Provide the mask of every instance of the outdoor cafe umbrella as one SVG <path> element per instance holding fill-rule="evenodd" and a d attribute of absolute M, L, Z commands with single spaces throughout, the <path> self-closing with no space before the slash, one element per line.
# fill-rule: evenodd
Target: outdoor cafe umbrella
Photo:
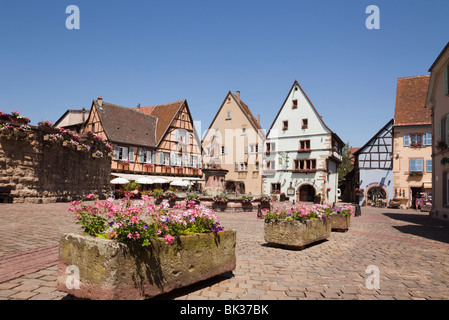
<path fill-rule="evenodd" d="M 185 181 L 177 180 L 172 182 L 171 181 L 170 185 L 175 186 L 185 186 L 183 187 L 188 186 L 192 184 L 188 181 Z"/>
<path fill-rule="evenodd" d="M 110 181 L 111 184 L 125 184 L 129 183 L 129 180 L 125 179 L 126 178 L 117 177 Z"/>
<path fill-rule="evenodd" d="M 162 184 L 167 183 L 170 181 L 163 178 L 158 178 L 154 180 L 153 179 L 153 183 L 157 183 Z"/>
<path fill-rule="evenodd" d="M 136 182 L 140 184 L 152 184 L 154 183 L 153 180 L 147 177 L 141 177 L 137 179 Z"/>

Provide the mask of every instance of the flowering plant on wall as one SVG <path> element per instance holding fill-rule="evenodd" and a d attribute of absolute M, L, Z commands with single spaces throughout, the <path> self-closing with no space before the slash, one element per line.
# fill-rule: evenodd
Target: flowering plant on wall
<path fill-rule="evenodd" d="M 150 239 L 155 239 L 170 244 L 174 241 L 174 237 L 180 235 L 219 232 L 223 230 L 212 210 L 208 209 L 201 205 L 193 207 L 177 206 L 172 210 L 168 210 L 168 204 L 163 203 L 159 206 L 155 206 L 148 195 L 143 195 L 141 200 L 131 202 L 126 197 L 117 203 L 111 198 L 100 202 L 96 198 L 94 204 L 87 204 L 82 201 L 73 201 L 68 211 L 73 213 L 78 224 L 80 224 L 86 234 L 97 237 L 125 242 L 131 242 L 146 246 L 151 245 Z M 91 194 L 87 198 L 91 199 L 95 196 Z"/>
<path fill-rule="evenodd" d="M 216 203 L 226 203 L 227 201 L 227 196 L 224 194 L 218 194 L 213 197 L 213 201 Z"/>
<path fill-rule="evenodd" d="M 11 112 L 11 120 L 14 121 L 27 124 L 28 122 L 29 124 L 30 120 L 28 117 L 24 116 L 17 111 L 13 110 Z"/>

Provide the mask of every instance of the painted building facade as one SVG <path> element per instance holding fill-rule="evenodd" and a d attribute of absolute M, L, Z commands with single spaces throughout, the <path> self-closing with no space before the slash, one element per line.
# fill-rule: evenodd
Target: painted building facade
<path fill-rule="evenodd" d="M 240 92 L 233 93 L 229 91 L 209 127 L 202 141 L 203 157 L 203 164 L 204 168 L 217 167 L 228 171 L 225 178 L 225 190 L 232 192 L 254 194 L 260 194 L 262 189 L 261 186 L 262 179 L 261 174 L 261 168 L 263 157 L 263 144 L 265 140 L 265 134 L 260 125 L 260 116 L 254 117 L 249 108 L 240 98 Z"/>
<path fill-rule="evenodd" d="M 432 194 L 432 207 L 430 216 L 440 219 L 447 220 L 449 216 L 449 151 L 448 147 L 449 143 L 449 42 L 429 69 L 430 74 L 430 80 L 429 89 L 426 101 L 426 107 L 431 111 L 433 140 L 432 149 L 432 167 L 433 165 L 432 176 L 433 185 Z"/>
<path fill-rule="evenodd" d="M 319 114 L 297 81 L 295 81 L 281 107 L 267 134 L 264 151 L 265 155 L 263 166 L 263 193 L 285 193 L 290 199 L 299 202 L 317 202 L 318 196 L 323 203 L 337 203 L 338 177 L 338 167 L 342 160 L 341 152 L 344 144 L 338 136 L 328 128 Z"/>
<path fill-rule="evenodd" d="M 417 208 L 416 203 L 425 196 L 432 194 L 432 140 L 431 111 L 425 108 L 430 76 L 425 75 L 398 79 L 393 132 L 393 144 L 394 152 L 393 156 L 394 196 L 395 200 L 399 201 L 401 208 Z"/>
<path fill-rule="evenodd" d="M 361 191 L 357 198 L 360 206 L 364 205 L 379 206 L 387 206 L 390 200 L 394 199 L 393 182 L 393 167 L 392 163 L 393 143 L 393 126 L 394 120 L 392 119 L 363 146 L 354 153 L 355 160 L 354 165 L 355 178 L 358 183 L 358 187 Z"/>

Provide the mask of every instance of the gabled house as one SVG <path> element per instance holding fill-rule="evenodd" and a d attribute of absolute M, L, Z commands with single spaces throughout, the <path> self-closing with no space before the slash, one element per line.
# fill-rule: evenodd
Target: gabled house
<path fill-rule="evenodd" d="M 254 117 L 249 108 L 240 98 L 240 92 L 233 93 L 229 91 L 217 112 L 208 129 L 202 141 L 203 155 L 203 162 L 204 168 L 218 167 L 229 171 L 226 175 L 225 188 L 228 191 L 235 191 L 239 193 L 261 194 L 261 175 L 260 170 L 263 155 L 262 151 L 265 138 L 265 134 L 260 125 L 260 116 Z"/>
<path fill-rule="evenodd" d="M 148 107 L 129 108 L 104 102 L 101 97 L 93 101 L 89 115 L 83 130 L 85 134 L 92 132 L 104 139 L 110 144 L 114 151 L 114 155 L 112 159 L 112 174 L 134 180 L 143 175 L 153 178 L 158 177 L 164 177 L 170 180 L 182 179 L 195 181 L 201 179 L 201 152 L 198 138 L 193 125 L 193 121 L 186 100 L 179 101 L 163 105 Z"/>
<path fill-rule="evenodd" d="M 65 112 L 54 124 L 55 127 L 68 129 L 75 132 L 80 133 L 82 130 L 87 118 L 89 114 L 89 110 L 83 109 L 70 109 Z"/>
<path fill-rule="evenodd" d="M 393 136 L 393 144 L 394 151 L 393 160 L 394 194 L 395 200 L 401 201 L 401 208 L 416 208 L 416 203 L 426 195 L 432 193 L 432 145 L 433 137 L 432 132 L 431 111 L 425 108 L 430 76 L 427 75 L 402 78 L 398 78 L 394 119 Z"/>
<path fill-rule="evenodd" d="M 433 135 L 432 154 L 432 179 L 433 183 L 431 216 L 440 219 L 448 220 L 449 214 L 449 151 L 448 147 L 449 143 L 449 43 L 448 43 L 431 66 L 429 72 L 431 73 L 430 78 L 429 88 L 426 100 L 426 107 L 431 112 L 432 118 L 432 131 Z"/>
<path fill-rule="evenodd" d="M 263 166 L 263 193 L 284 193 L 292 200 L 303 202 L 314 202 L 337 203 L 338 177 L 338 167 L 342 160 L 341 153 L 345 143 L 326 125 L 318 112 L 297 81 L 295 81 L 282 105 L 267 134 L 264 151 L 265 155 Z"/>
<path fill-rule="evenodd" d="M 384 126 L 363 146 L 354 152 L 354 177 L 357 183 L 357 189 L 362 190 L 358 195 L 359 205 L 388 206 L 389 201 L 394 198 L 393 185 L 393 166 L 392 162 L 393 144 L 393 126 L 394 120 L 392 119 Z M 351 191 L 356 193 L 355 189 Z"/>

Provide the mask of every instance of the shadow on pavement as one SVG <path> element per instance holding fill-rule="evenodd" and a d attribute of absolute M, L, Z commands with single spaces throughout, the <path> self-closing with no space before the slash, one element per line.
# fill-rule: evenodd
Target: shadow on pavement
<path fill-rule="evenodd" d="M 172 300 L 178 297 L 183 296 L 196 291 L 206 288 L 223 281 L 234 277 L 233 271 L 230 271 L 214 277 L 209 279 L 198 282 L 189 286 L 173 290 L 167 293 L 159 295 L 155 297 L 146 300 Z"/>
<path fill-rule="evenodd" d="M 402 233 L 409 234 L 417 236 L 431 240 L 437 241 L 445 243 L 449 243 L 449 223 L 445 221 L 440 220 L 431 218 L 427 215 L 407 213 L 383 213 L 383 215 L 392 219 L 410 223 L 411 224 L 405 225 L 391 226 Z"/>

